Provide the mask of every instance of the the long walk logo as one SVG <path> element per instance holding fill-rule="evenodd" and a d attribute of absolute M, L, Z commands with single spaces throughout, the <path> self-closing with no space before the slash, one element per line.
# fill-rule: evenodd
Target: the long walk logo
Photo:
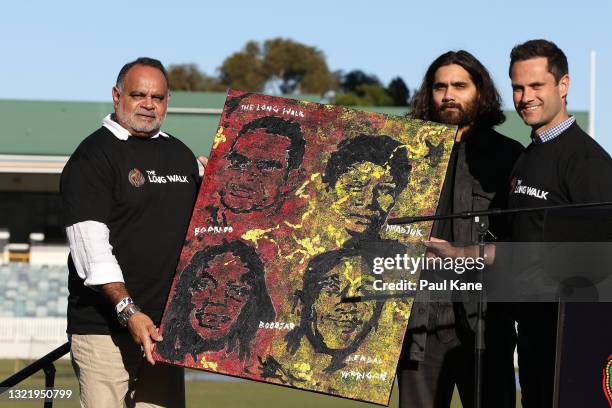
<path fill-rule="evenodd" d="M 157 184 L 174 183 L 189 183 L 188 177 L 184 175 L 168 175 L 158 176 L 154 170 L 146 170 L 147 180 L 139 169 L 135 168 L 129 172 L 128 177 L 129 182 L 135 187 L 141 187 L 148 179 L 148 182 Z"/>
<path fill-rule="evenodd" d="M 152 170 L 146 170 L 148 181 L 152 183 L 158 183 L 162 184 L 169 183 L 189 183 L 187 176 L 181 175 L 156 175 L 156 171 Z"/>
<path fill-rule="evenodd" d="M 128 177 L 129 182 L 135 187 L 140 187 L 145 183 L 145 179 L 139 169 L 135 168 L 129 172 Z"/>
<path fill-rule="evenodd" d="M 548 191 L 541 190 L 534 187 L 527 186 L 522 184 L 522 180 L 514 178 L 512 181 L 512 188 L 511 192 L 515 194 L 521 194 L 531 196 L 543 200 L 547 200 Z"/>

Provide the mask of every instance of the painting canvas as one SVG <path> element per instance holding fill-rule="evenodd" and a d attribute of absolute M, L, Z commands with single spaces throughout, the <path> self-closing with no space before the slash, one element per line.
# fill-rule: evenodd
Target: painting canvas
<path fill-rule="evenodd" d="M 411 304 L 408 298 L 380 298 L 348 303 L 342 300 L 362 296 L 374 277 L 371 270 L 372 257 L 405 252 L 417 257 L 425 253 L 421 241 L 429 236 L 430 222 L 403 227 L 386 225 L 388 217 L 434 214 L 452 146 L 455 129 L 439 124 L 321 104 L 230 90 L 222 113 L 160 328 L 164 340 L 156 345 L 154 355 L 157 361 L 384 405 L 388 403 Z"/>

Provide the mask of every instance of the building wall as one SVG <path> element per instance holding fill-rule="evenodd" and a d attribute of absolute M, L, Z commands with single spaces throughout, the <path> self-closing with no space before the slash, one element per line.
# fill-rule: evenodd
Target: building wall
<path fill-rule="evenodd" d="M 113 110 L 111 102 L 68 102 L 0 100 L 0 121 L 3 125 L 2 136 L 0 140 L 0 154 L 69 156 L 84 138 L 101 125 L 101 120 Z M 217 113 L 180 113 L 169 111 L 163 129 L 184 141 L 195 154 L 207 154 L 210 150 L 213 138 L 216 133 L 225 97 L 220 93 L 196 93 L 174 92 L 170 100 L 170 107 L 177 110 L 181 108 L 203 108 L 217 111 Z M 497 129 L 502 133 L 523 143 L 528 144 L 530 131 L 514 111 L 505 111 L 508 120 Z M 379 112 L 395 115 L 405 115 L 408 108 L 388 107 L 356 107 L 361 110 Z M 583 129 L 588 129 L 588 112 L 573 112 Z M 314 100 L 311 95 L 305 99 Z"/>

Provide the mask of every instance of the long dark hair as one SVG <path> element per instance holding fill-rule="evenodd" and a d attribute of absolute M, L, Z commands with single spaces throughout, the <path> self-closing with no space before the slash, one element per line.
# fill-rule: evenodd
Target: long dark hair
<path fill-rule="evenodd" d="M 249 355 L 251 341 L 255 336 L 260 321 L 268 322 L 274 320 L 275 312 L 265 284 L 265 276 L 263 263 L 253 248 L 242 241 L 234 241 L 228 242 L 224 240 L 222 244 L 209 247 L 194 254 L 191 259 L 189 264 L 181 273 L 174 296 L 169 306 L 167 315 L 164 319 L 164 340 L 156 345 L 160 355 L 172 361 L 182 361 L 187 353 L 191 354 L 195 361 L 199 353 L 209 350 L 220 350 L 226 347 L 228 354 L 238 348 L 238 357 L 242 360 Z M 231 253 L 236 256 L 246 265 L 249 270 L 244 276 L 252 287 L 251 295 L 242 308 L 235 322 L 224 337 L 220 339 L 203 339 L 191 325 L 190 314 L 194 307 L 191 302 L 192 296 L 190 289 L 201 271 L 206 269 L 211 261 L 216 257 L 225 253 Z"/>
<path fill-rule="evenodd" d="M 427 120 L 435 120 L 435 109 L 432 97 L 433 84 L 436 71 L 441 67 L 454 64 L 459 65 L 469 73 L 479 93 L 478 104 L 476 112 L 475 126 L 490 128 L 505 122 L 505 116 L 501 108 L 501 98 L 488 71 L 473 55 L 468 52 L 463 50 L 457 51 L 450 51 L 440 56 L 429 66 L 422 83 L 419 89 L 412 100 L 411 107 L 410 116 L 416 119 Z"/>

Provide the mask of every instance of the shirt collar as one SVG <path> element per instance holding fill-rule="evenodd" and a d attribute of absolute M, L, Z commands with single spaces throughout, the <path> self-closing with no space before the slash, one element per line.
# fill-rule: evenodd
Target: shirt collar
<path fill-rule="evenodd" d="M 569 118 L 559 123 L 551 128 L 544 131 L 538 134 L 534 131 L 532 132 L 531 137 L 534 143 L 539 144 L 544 143 L 553 139 L 557 137 L 571 126 L 576 120 L 574 116 L 570 116 Z"/>
<path fill-rule="evenodd" d="M 102 121 L 102 125 L 112 132 L 117 138 L 124 141 L 128 139 L 131 135 L 129 131 L 123 127 L 118 123 L 112 119 L 112 115 L 108 114 Z M 160 135 L 167 138 L 170 137 L 166 133 L 159 131 L 149 138 L 156 138 L 160 136 Z"/>

